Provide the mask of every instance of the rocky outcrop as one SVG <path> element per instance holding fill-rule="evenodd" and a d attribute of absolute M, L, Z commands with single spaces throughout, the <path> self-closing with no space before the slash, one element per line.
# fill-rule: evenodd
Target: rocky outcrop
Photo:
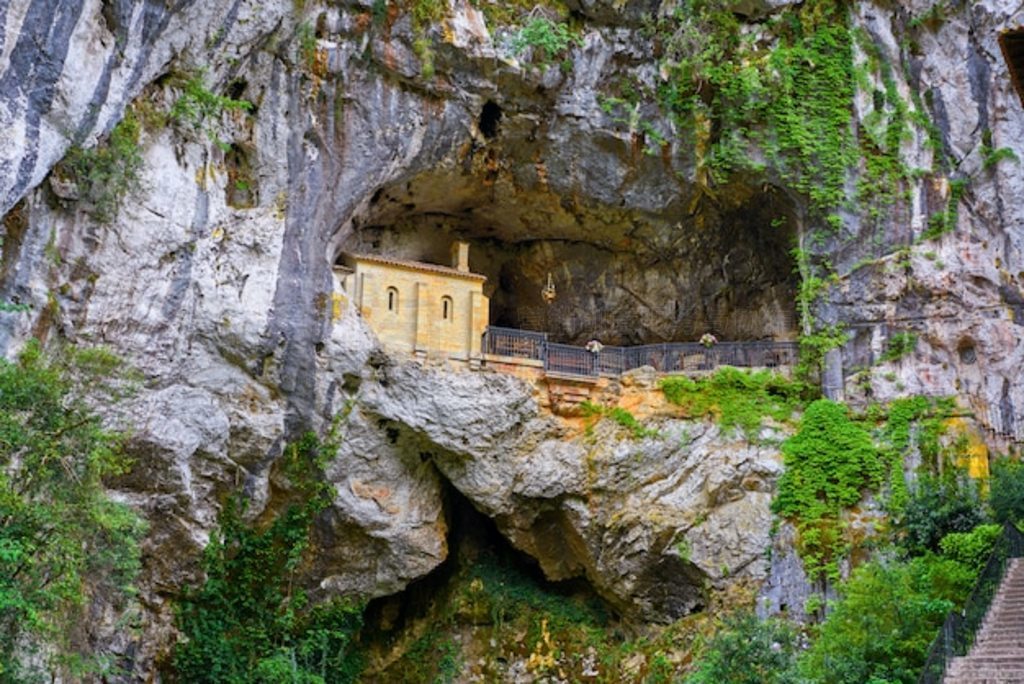
<path fill-rule="evenodd" d="M 494 373 L 452 373 L 406 364 L 391 368 L 378 384 L 364 390 L 360 404 L 368 412 L 386 420 L 402 450 L 428 456 L 445 479 L 491 519 L 514 545 L 537 559 L 548 578 L 558 580 L 584 576 L 600 594 L 626 616 L 656 622 L 675 619 L 707 604 L 706 590 L 740 579 L 763 580 L 767 573 L 771 493 L 780 470 L 776 435 L 766 431 L 763 444 L 752 444 L 740 436 L 723 434 L 715 424 L 654 417 L 649 424 L 658 434 L 641 439 L 606 419 L 584 429 L 561 421 L 542 409 L 527 382 Z"/>
<path fill-rule="evenodd" d="M 645 16 L 668 13 L 670 3 L 571 2 L 581 16 L 580 41 L 559 65 L 511 52 L 508 31 L 464 0 L 450 2 L 445 21 L 422 28 L 394 3 L 227 0 L 196 2 L 16 0 L 0 8 L 0 162 L 0 214 L 5 214 L 0 299 L 31 305 L 29 313 L 0 311 L 0 350 L 10 355 L 29 337 L 111 346 L 144 374 L 143 388 L 111 418 L 133 426 L 137 471 L 111 484 L 115 495 L 137 505 L 151 521 L 140 597 L 146 608 L 139 668 L 170 638 L 169 597 L 197 576 L 195 561 L 227 492 L 245 490 L 255 517 L 275 494 L 273 465 L 286 442 L 352 406 L 345 444 L 327 471 L 338 496 L 317 525 L 319 556 L 308 580 L 321 591 L 370 597 L 394 592 L 439 564 L 447 552 L 443 490 L 454 486 L 553 578 L 583 576 L 622 613 L 644 620 L 669 620 L 705 603 L 705 587 L 766 576 L 770 497 L 779 466 L 771 439 L 753 446 L 707 425 L 651 414 L 658 436 L 635 440 L 604 420 L 591 433 L 551 415 L 530 386 L 508 377 L 413 366 L 380 356 L 371 333 L 343 297 L 334 305 L 330 265 L 340 250 L 363 245 L 421 257 L 457 235 L 473 240 L 509 319 L 528 314 L 549 271 L 560 280 L 559 335 L 581 340 L 605 325 L 626 342 L 671 339 L 714 328 L 748 338 L 791 333 L 796 280 L 787 256 L 791 238 L 804 237 L 800 196 L 757 174 L 718 188 L 718 202 L 698 204 L 697 159 L 673 120 L 650 101 L 617 113 L 601 107 L 613 81 L 659 87 L 658 45 L 643 28 Z M 847 215 L 841 235 L 815 248 L 830 256 L 838 275 L 818 314 L 853 333 L 843 353 L 850 397 L 890 398 L 901 393 L 958 394 L 998 432 L 1013 435 L 1024 414 L 1020 335 L 1024 176 L 1020 162 L 992 152 L 1006 147 L 1024 160 L 1021 104 L 1011 91 L 995 40 L 1000 28 L 1024 21 L 1018 3 L 987 0 L 907 31 L 934 3 L 858 3 L 854 21 L 892 68 L 892 87 L 935 121 L 934 145 L 916 127 L 902 144 L 908 166 L 935 171 L 913 175 L 908 201 L 884 217 Z M 57 179 L 43 181 L 73 143 L 90 148 L 132 104 L 141 123 L 142 188 L 104 225 Z M 253 102 L 249 114 L 219 113 L 203 130 L 145 115 L 165 111 L 181 96 L 180 77 L 200 71 L 211 89 Z M 967 180 L 951 232 L 923 241 L 931 215 L 949 210 L 950 178 Z M 899 330 L 917 333 L 917 350 L 901 359 L 882 360 L 889 340 Z M 737 2 L 733 8 L 755 20 L 792 2 Z M 871 93 L 857 102 L 855 126 L 869 126 Z"/>

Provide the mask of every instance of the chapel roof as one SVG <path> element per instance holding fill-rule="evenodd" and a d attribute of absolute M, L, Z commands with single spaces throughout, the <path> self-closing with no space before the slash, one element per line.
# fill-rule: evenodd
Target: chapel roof
<path fill-rule="evenodd" d="M 486 281 L 487 277 L 483 275 L 460 270 L 450 267 L 411 260 L 407 260 L 377 255 L 359 254 L 348 253 L 343 256 L 356 262 L 371 263 L 396 267 L 415 271 L 433 273 L 470 280 Z"/>

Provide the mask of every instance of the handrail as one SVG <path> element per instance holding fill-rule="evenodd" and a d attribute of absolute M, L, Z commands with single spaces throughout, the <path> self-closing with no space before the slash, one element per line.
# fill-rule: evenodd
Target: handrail
<path fill-rule="evenodd" d="M 614 376 L 646 366 L 665 373 L 712 370 L 721 365 L 776 368 L 796 364 L 800 345 L 795 342 L 722 342 L 709 347 L 696 342 L 651 344 L 629 347 L 603 346 L 595 352 L 582 347 L 549 342 L 547 333 L 491 326 L 484 333 L 482 348 L 485 354 L 542 361 L 549 372 L 590 377 L 601 375 Z"/>
<path fill-rule="evenodd" d="M 973 644 L 975 636 L 986 615 L 1003 579 L 1009 559 L 1024 556 L 1024 536 L 1013 524 L 1005 523 L 1001 534 L 962 609 L 950 612 L 931 645 L 918 684 L 941 684 L 947 667 L 952 658 L 966 655 Z"/>

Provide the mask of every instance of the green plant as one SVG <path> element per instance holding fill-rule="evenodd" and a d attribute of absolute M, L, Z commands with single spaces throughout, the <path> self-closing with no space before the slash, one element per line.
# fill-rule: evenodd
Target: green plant
<path fill-rule="evenodd" d="M 29 305 L 21 303 L 13 303 L 5 301 L 0 301 L 0 312 L 5 313 L 18 313 L 30 311 L 32 309 Z"/>
<path fill-rule="evenodd" d="M 1001 523 L 1006 522 L 1017 524 L 1024 522 L 1024 462 L 1005 457 L 997 460 L 993 463 L 988 503 L 992 510 L 995 521 Z"/>
<path fill-rule="evenodd" d="M 917 682 L 929 646 L 949 610 L 969 593 L 975 575 L 955 561 L 933 557 L 924 557 L 905 562 L 893 560 L 867 563 L 855 569 L 848 580 L 839 587 L 840 600 L 834 603 L 813 644 L 799 659 L 799 672 L 805 680 L 833 684 L 862 684 L 866 682 Z"/>
<path fill-rule="evenodd" d="M 888 362 L 898 360 L 913 353 L 917 346 L 918 338 L 915 333 L 907 331 L 903 331 L 892 334 L 888 340 L 885 351 L 880 358 L 880 362 Z"/>
<path fill-rule="evenodd" d="M 122 437 L 103 428 L 101 420 L 91 409 L 92 402 L 112 401 L 107 389 L 120 369 L 120 362 L 109 353 L 70 349 L 58 356 L 46 357 L 37 341 L 28 343 L 14 364 L 0 358 L 0 678 L 4 681 L 32 681 L 42 667 L 49 679 L 61 672 L 71 681 L 74 667 L 100 675 L 111 671 L 87 652 L 80 652 L 68 636 L 68 626 L 88 619 L 84 613 L 92 592 L 108 592 L 115 609 L 134 593 L 132 583 L 139 569 L 140 543 L 146 524 L 127 506 L 111 501 L 103 489 L 103 479 L 123 474 L 131 467 L 122 450 Z"/>
<path fill-rule="evenodd" d="M 140 124 L 130 108 L 107 137 L 89 150 L 76 145 L 70 148 L 66 156 L 54 169 L 55 175 L 69 179 L 76 185 L 79 199 L 91 205 L 90 213 L 99 223 L 109 223 L 114 219 L 126 197 L 141 189 L 140 173 L 143 166 L 143 159 L 140 147 Z"/>
<path fill-rule="evenodd" d="M 965 193 L 968 183 L 968 179 L 956 179 L 950 181 L 950 193 L 946 210 L 932 215 L 929 219 L 929 226 L 921 235 L 921 240 L 935 239 L 956 229 L 959 217 L 959 204 Z"/>
<path fill-rule="evenodd" d="M 829 351 L 842 347 L 851 337 L 841 324 L 819 327 L 812 332 L 800 336 L 799 340 L 800 358 L 794 373 L 796 377 L 807 383 L 820 372 L 826 355 Z"/>
<path fill-rule="evenodd" d="M 939 545 L 943 556 L 956 561 L 977 573 L 982 570 L 997 540 L 1002 532 L 1002 526 L 998 524 L 982 524 L 967 532 L 953 532 L 948 534 L 941 539 Z"/>
<path fill-rule="evenodd" d="M 416 664 L 416 671 L 406 673 L 405 681 L 420 681 L 432 684 L 450 684 L 456 681 L 462 667 L 461 651 L 458 645 L 450 638 L 435 630 L 432 630 L 413 643 L 405 653 L 405 659 Z"/>
<path fill-rule="evenodd" d="M 314 27 L 307 21 L 299 25 L 296 31 L 296 36 L 298 44 L 299 52 L 301 58 L 307 68 L 312 68 L 316 58 L 317 42 Z"/>
<path fill-rule="evenodd" d="M 172 674 L 178 682 L 248 682 L 252 681 L 355 682 L 363 666 L 362 657 L 352 644 L 362 624 L 362 607 L 340 599 L 311 607 L 305 592 L 296 584 L 297 574 L 308 549 L 313 519 L 332 502 L 334 491 L 322 471 L 339 446 L 339 426 L 350 407 L 345 409 L 322 442 L 311 432 L 287 447 L 277 466 L 290 485 L 283 510 L 265 525 L 249 526 L 242 518 L 244 503 L 238 497 L 227 500 L 219 524 L 204 553 L 205 583 L 185 593 L 179 605 L 176 624 L 185 638 L 177 643 L 172 660 Z"/>
<path fill-rule="evenodd" d="M 581 410 L 585 418 L 599 416 L 608 418 L 620 426 L 628 430 L 635 439 L 642 439 L 648 437 L 659 437 L 659 431 L 644 426 L 626 409 L 619 407 L 609 407 L 593 403 L 585 400 L 581 405 Z"/>
<path fill-rule="evenodd" d="M 923 473 L 910 491 L 908 499 L 902 509 L 894 512 L 893 529 L 900 544 L 912 554 L 922 554 L 929 551 L 936 552 L 940 549 L 941 540 L 953 533 L 968 533 L 984 521 L 984 512 L 975 486 L 968 480 L 957 476 L 939 478 Z"/>
<path fill-rule="evenodd" d="M 218 139 L 211 121 L 219 120 L 225 111 L 239 111 L 248 112 L 253 109 L 253 104 L 246 100 L 235 99 L 214 93 L 206 84 L 205 70 L 199 70 L 189 75 L 179 76 L 176 80 L 181 89 L 181 94 L 172 106 L 168 116 L 171 121 L 204 132 L 210 140 L 226 151 L 230 147 Z"/>
<path fill-rule="evenodd" d="M 798 548 L 809 575 L 813 577 L 823 574 L 835 577 L 838 571 L 837 563 L 845 548 L 840 516 L 843 510 L 859 503 L 865 490 L 878 487 L 883 481 L 885 473 L 884 464 L 868 432 L 851 418 L 846 407 L 828 400 L 817 400 L 808 407 L 802 418 L 799 432 L 782 443 L 785 471 L 779 481 L 777 495 L 772 504 L 773 511 L 794 521 L 799 533 Z"/>
<path fill-rule="evenodd" d="M 1019 163 L 1019 159 L 1013 149 L 1006 147 L 995 149 L 984 147 L 982 148 L 983 162 L 983 168 L 987 170 L 997 165 L 1000 161 L 1007 160 L 1011 160 Z"/>
<path fill-rule="evenodd" d="M 420 30 L 443 19 L 448 6 L 446 0 L 412 0 L 411 6 L 413 22 L 415 27 Z"/>
<path fill-rule="evenodd" d="M 414 51 L 421 63 L 421 77 L 426 80 L 432 79 L 435 73 L 434 58 L 434 54 L 431 47 L 432 43 L 427 37 L 419 37 L 414 41 L 413 46 Z"/>
<path fill-rule="evenodd" d="M 374 24 L 379 26 L 385 22 L 387 16 L 388 0 L 373 0 L 371 7 L 371 13 Z"/>
<path fill-rule="evenodd" d="M 694 673 L 684 680 L 688 684 L 782 684 L 797 681 L 794 667 L 797 648 L 796 632 L 784 621 L 772 619 L 762 621 L 755 614 L 745 612 L 725 618 L 724 623 L 708 642 L 699 657 Z"/>
<path fill-rule="evenodd" d="M 922 13 L 913 17 L 908 24 L 908 27 L 914 29 L 925 27 L 933 31 L 938 30 L 945 22 L 950 9 L 947 5 L 947 0 L 938 0 Z"/>
<path fill-rule="evenodd" d="M 532 48 L 535 57 L 539 58 L 540 63 L 545 65 L 572 45 L 582 45 L 582 39 L 573 33 L 566 24 L 553 22 L 546 17 L 539 17 L 531 19 L 513 38 L 511 46 L 514 53 L 519 56 L 528 48 Z"/>
<path fill-rule="evenodd" d="M 788 380 L 782 376 L 767 371 L 747 372 L 731 367 L 723 367 L 707 378 L 693 379 L 681 376 L 674 376 L 663 379 L 660 386 L 668 401 L 680 407 L 691 417 L 713 416 L 726 431 L 737 427 L 750 439 L 755 439 L 762 429 L 767 418 L 779 421 L 787 421 L 809 391 L 803 383 Z"/>

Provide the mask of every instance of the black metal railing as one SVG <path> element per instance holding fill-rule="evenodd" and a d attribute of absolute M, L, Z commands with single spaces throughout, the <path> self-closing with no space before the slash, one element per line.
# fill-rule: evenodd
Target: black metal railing
<path fill-rule="evenodd" d="M 647 366 L 664 373 L 712 370 L 720 366 L 755 367 L 775 368 L 793 365 L 797 362 L 799 349 L 797 342 L 722 342 L 709 347 L 696 343 L 668 343 L 627 347 L 603 346 L 596 352 L 580 347 L 549 342 L 545 333 L 490 326 L 484 334 L 483 351 L 487 354 L 543 361 L 546 372 L 593 377 L 600 375 L 616 376 L 632 370 Z"/>
<path fill-rule="evenodd" d="M 545 356 L 545 349 L 547 342 L 547 334 L 545 333 L 498 327 L 488 327 L 484 335 L 483 347 L 484 353 L 503 356 L 543 361 Z"/>
<path fill-rule="evenodd" d="M 581 347 L 552 343 L 548 343 L 545 359 L 545 372 L 557 374 L 596 377 L 599 373 L 599 353 L 595 353 Z"/>
<path fill-rule="evenodd" d="M 967 654 L 1000 586 L 1010 559 L 1024 556 L 1024 535 L 1012 525 L 1007 522 L 976 582 L 971 594 L 961 610 L 952 611 L 947 617 L 930 648 L 918 684 L 941 684 L 947 667 L 952 658 Z"/>

